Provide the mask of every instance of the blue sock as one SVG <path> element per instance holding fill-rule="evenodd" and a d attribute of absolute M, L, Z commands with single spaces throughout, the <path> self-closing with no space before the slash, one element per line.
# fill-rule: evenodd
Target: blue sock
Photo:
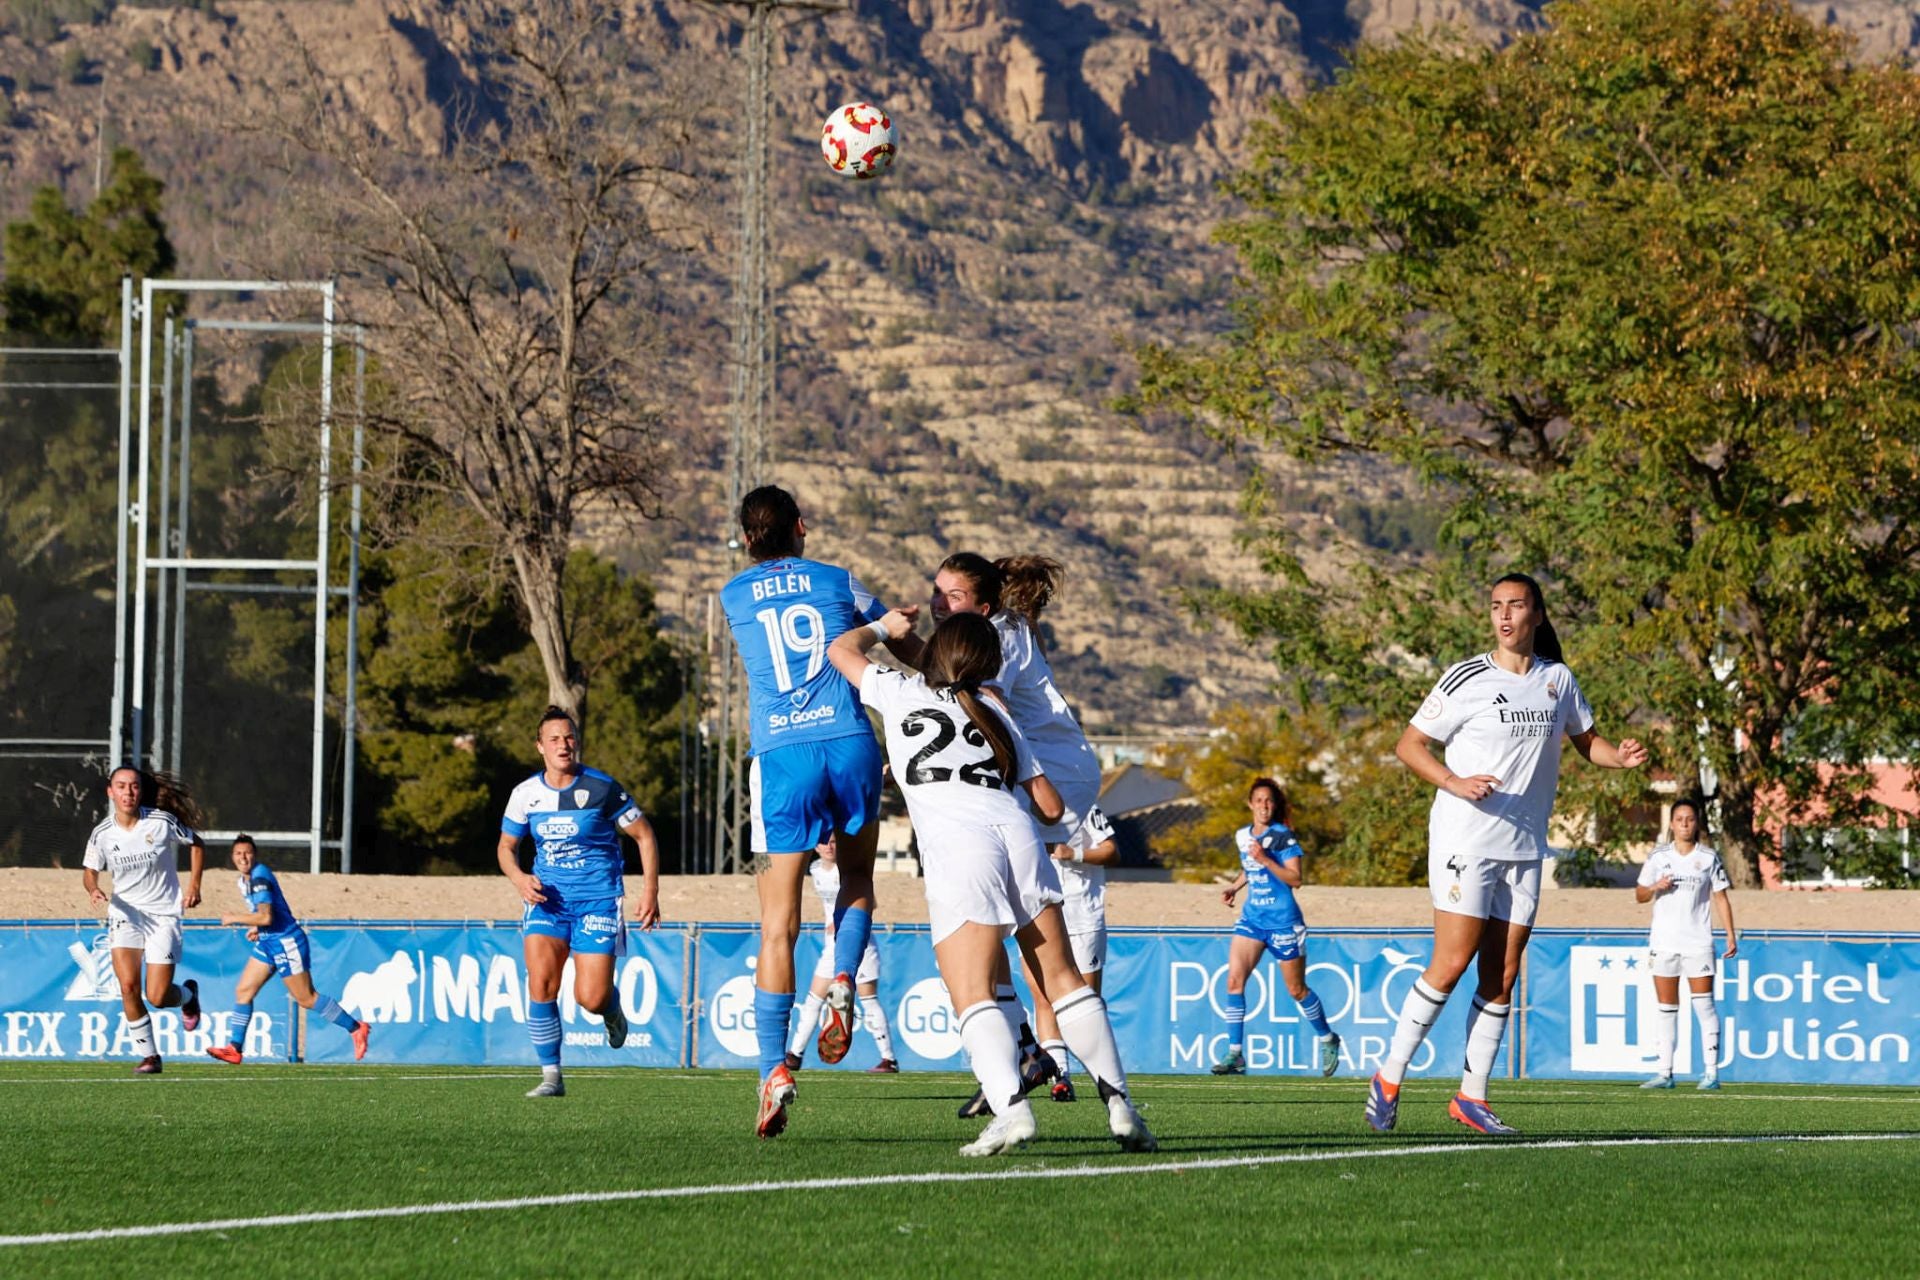
<path fill-rule="evenodd" d="M 557 1001 L 529 1001 L 528 1029 L 537 1059 L 542 1067 L 558 1068 L 560 1064 L 562 1031 Z"/>
<path fill-rule="evenodd" d="M 243 1047 L 246 1034 L 253 1012 L 253 1005 L 249 1003 L 233 1005 L 230 1021 L 230 1044 L 237 1049 Z"/>
<path fill-rule="evenodd" d="M 346 1030 L 351 1031 L 357 1026 L 357 1019 L 348 1013 L 331 997 L 323 993 L 317 993 L 315 1002 L 310 1011 L 310 1015 L 327 1020 Z"/>
<path fill-rule="evenodd" d="M 835 974 L 856 974 L 871 936 L 871 913 L 864 908 L 850 907 L 843 912 L 836 913 L 834 944 L 835 962 Z"/>
<path fill-rule="evenodd" d="M 1305 999 L 1298 1002 L 1299 1009 L 1317 1035 L 1323 1038 L 1331 1038 L 1332 1032 L 1325 1015 L 1322 1003 L 1316 993 L 1309 989 Z"/>
<path fill-rule="evenodd" d="M 1228 1030 L 1231 1051 L 1240 1052 L 1244 1050 L 1244 1026 L 1246 1018 L 1246 998 L 1244 992 L 1238 993 L 1228 992 L 1225 998 Z"/>
<path fill-rule="evenodd" d="M 764 1080 L 777 1065 L 782 1065 L 786 1053 L 790 1019 L 795 997 L 793 992 L 778 993 L 765 991 L 756 987 L 754 994 L 754 1011 L 759 1052 L 760 1077 Z"/>

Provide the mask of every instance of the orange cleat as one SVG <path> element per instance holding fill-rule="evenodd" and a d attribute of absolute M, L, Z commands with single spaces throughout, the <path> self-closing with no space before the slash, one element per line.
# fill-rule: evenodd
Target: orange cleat
<path fill-rule="evenodd" d="M 764 1140 L 779 1136 L 786 1129 L 787 1119 L 786 1107 L 797 1094 L 792 1076 L 783 1064 L 776 1067 L 762 1082 L 760 1088 L 760 1105 L 756 1128 L 757 1136 Z"/>
<path fill-rule="evenodd" d="M 223 1044 L 209 1047 L 206 1052 L 214 1059 L 233 1065 L 240 1065 L 243 1060 L 243 1053 L 238 1047 L 231 1044 Z"/>
<path fill-rule="evenodd" d="M 853 976 L 842 972 L 831 981 L 825 996 L 825 1007 L 817 1042 L 819 1056 L 826 1064 L 835 1064 L 844 1059 L 851 1047 L 853 1036 L 855 997 Z"/>

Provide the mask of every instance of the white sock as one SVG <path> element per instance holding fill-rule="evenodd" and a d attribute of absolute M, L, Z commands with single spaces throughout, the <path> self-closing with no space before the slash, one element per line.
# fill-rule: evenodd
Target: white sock
<path fill-rule="evenodd" d="M 1721 1021 L 1712 992 L 1692 994 L 1692 1008 L 1695 1020 L 1700 1028 L 1702 1046 L 1703 1074 L 1714 1075 L 1718 1072 L 1721 1043 Z"/>
<path fill-rule="evenodd" d="M 789 1052 L 797 1056 L 804 1057 L 808 1045 L 812 1039 L 825 1006 L 824 999 L 810 992 L 795 1019 L 789 1044 Z"/>
<path fill-rule="evenodd" d="M 1029 1013 L 1018 999 L 1013 987 L 1009 984 L 995 987 L 995 1002 L 1015 1039 L 1016 1046 L 1023 1046 L 1031 1037 Z"/>
<path fill-rule="evenodd" d="M 1041 1046 L 1053 1059 L 1059 1069 L 1061 1080 L 1067 1080 L 1070 1075 L 1070 1057 L 1064 1040 L 1053 1039 L 1042 1042 Z"/>
<path fill-rule="evenodd" d="M 1655 1023 L 1655 1040 L 1657 1056 L 1657 1074 L 1663 1076 L 1672 1075 L 1676 1046 L 1679 1005 L 1675 1004 L 1659 1003 L 1657 1007 Z"/>
<path fill-rule="evenodd" d="M 1487 1002 L 1477 994 L 1473 1000 L 1467 1027 L 1466 1062 L 1460 1090 L 1467 1098 L 1486 1101 L 1489 1078 L 1496 1062 L 1507 1027 L 1511 1005 Z"/>
<path fill-rule="evenodd" d="M 1103 999 L 1092 987 L 1088 986 L 1071 993 L 1053 1007 L 1063 1041 L 1080 1060 L 1094 1080 L 1103 1099 L 1115 1094 L 1126 1096 L 1127 1085 L 1118 1047 Z"/>
<path fill-rule="evenodd" d="M 543 1082 L 552 1083 L 559 1083 L 562 1078 L 561 1068 L 557 1065 L 548 1066 L 544 1064 L 541 1069 Z"/>
<path fill-rule="evenodd" d="M 135 1021 L 127 1023 L 128 1031 L 133 1043 L 135 1055 L 144 1058 L 155 1056 L 157 1052 L 152 1032 L 152 1019 L 150 1013 Z"/>
<path fill-rule="evenodd" d="M 883 1060 L 892 1061 L 894 1056 L 889 1029 L 884 1008 L 876 995 L 860 998 L 859 1011 L 863 1026 L 872 1037 Z"/>
<path fill-rule="evenodd" d="M 1422 979 L 1417 979 L 1406 998 L 1390 1044 L 1389 1054 L 1378 1073 L 1387 1084 L 1397 1086 L 1402 1082 L 1412 1058 L 1426 1038 L 1445 1005 L 1448 995 L 1432 988 Z"/>
<path fill-rule="evenodd" d="M 993 1112 L 998 1116 L 1022 1101 L 1018 1046 L 994 1003 L 980 1002 L 959 1014 L 958 1024 L 961 1043 L 967 1052 L 970 1065 Z"/>

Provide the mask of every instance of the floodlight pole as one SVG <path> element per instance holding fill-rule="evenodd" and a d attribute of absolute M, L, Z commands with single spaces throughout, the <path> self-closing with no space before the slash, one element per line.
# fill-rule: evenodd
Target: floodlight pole
<path fill-rule="evenodd" d="M 776 10 L 796 10 L 816 16 L 847 9 L 844 0 L 706 0 L 714 5 L 745 9 L 743 51 L 746 66 L 745 115 L 747 136 L 740 175 L 739 257 L 733 299 L 732 370 L 727 461 L 727 507 L 722 521 L 735 564 L 743 550 L 731 528 L 743 496 L 767 478 L 777 374 L 775 313 L 772 302 L 770 188 L 773 116 L 772 71 Z M 713 870 L 720 873 L 750 870 L 752 859 L 747 843 L 749 801 L 746 785 L 747 700 L 729 627 L 721 626 L 718 641 L 719 674 Z"/>

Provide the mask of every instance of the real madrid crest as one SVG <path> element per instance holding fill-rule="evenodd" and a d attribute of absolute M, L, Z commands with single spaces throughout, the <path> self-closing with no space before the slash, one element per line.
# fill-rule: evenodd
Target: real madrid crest
<path fill-rule="evenodd" d="M 1557 699 L 1558 693 L 1556 681 L 1550 680 L 1546 686 L 1546 690 L 1547 696 L 1551 699 Z"/>
<path fill-rule="evenodd" d="M 1460 884 L 1456 883 L 1448 889 L 1448 902 L 1456 904 L 1461 900 Z"/>

